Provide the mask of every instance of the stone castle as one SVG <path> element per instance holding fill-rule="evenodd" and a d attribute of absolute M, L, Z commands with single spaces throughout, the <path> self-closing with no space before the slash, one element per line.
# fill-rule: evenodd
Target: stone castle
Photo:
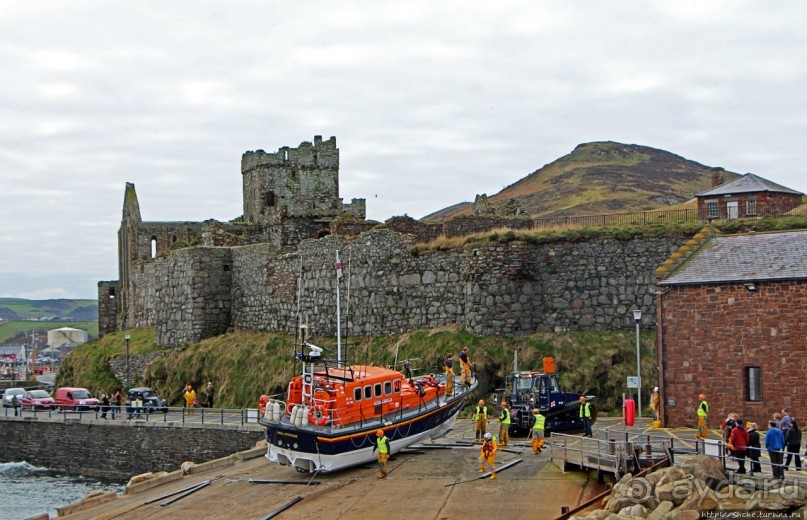
<path fill-rule="evenodd" d="M 317 135 L 313 143 L 303 142 L 296 148 L 282 147 L 276 152 L 245 152 L 241 164 L 244 214 L 229 222 L 143 222 L 134 185 L 127 182 L 119 233 L 119 280 L 98 282 L 100 335 L 129 328 L 155 327 L 158 345 L 178 345 L 235 330 L 293 331 L 300 317 L 316 336 L 335 334 L 335 258 L 338 250 L 344 267 L 344 330 L 353 335 L 396 334 L 416 329 L 458 324 L 475 333 L 487 335 L 515 335 L 544 330 L 602 329 L 632 326 L 631 308 L 643 308 L 648 324 L 654 323 L 655 269 L 689 237 L 663 238 L 602 239 L 573 242 L 528 243 L 519 241 L 488 243 L 444 251 L 419 252 L 413 245 L 442 236 L 457 236 L 500 228 L 531 228 L 531 219 L 518 216 L 479 215 L 456 218 L 442 224 L 422 222 L 406 217 L 394 217 L 383 224 L 366 220 L 365 199 L 353 199 L 348 205 L 339 198 L 339 153 L 334 136 L 325 142 Z"/>

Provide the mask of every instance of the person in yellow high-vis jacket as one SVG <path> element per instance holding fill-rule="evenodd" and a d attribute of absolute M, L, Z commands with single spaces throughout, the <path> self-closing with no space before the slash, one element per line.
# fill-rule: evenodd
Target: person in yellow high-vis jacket
<path fill-rule="evenodd" d="M 540 413 L 539 409 L 535 408 L 532 411 L 533 417 L 532 436 L 532 446 L 533 452 L 537 455 L 541 453 L 545 440 L 545 417 Z"/>
<path fill-rule="evenodd" d="M 511 422 L 511 417 L 509 407 L 507 401 L 501 401 L 501 411 L 499 417 L 500 423 L 499 440 L 502 446 L 507 446 L 509 441 L 509 429 Z"/>
<path fill-rule="evenodd" d="M 695 439 L 706 439 L 708 436 L 708 427 L 707 423 L 709 407 L 704 394 L 700 394 L 699 398 L 701 401 L 699 405 L 697 410 L 698 424 L 698 431 Z"/>
<path fill-rule="evenodd" d="M 466 347 L 462 349 L 459 355 L 460 365 L 461 363 L 461 384 L 470 387 L 472 383 L 471 373 L 472 375 L 472 369 L 470 361 L 468 357 L 468 348 Z"/>
<path fill-rule="evenodd" d="M 387 464 L 390 451 L 390 445 L 389 440 L 385 435 L 383 430 L 379 429 L 376 433 L 377 439 L 375 444 L 373 447 L 373 454 L 377 448 L 379 450 L 378 457 L 379 471 L 378 478 L 382 479 L 387 476 L 388 472 L 387 468 Z"/>
<path fill-rule="evenodd" d="M 489 465 L 491 469 L 491 479 L 496 479 L 495 468 L 495 456 L 498 446 L 490 433 L 485 433 L 480 455 L 481 463 L 479 471 L 482 474 L 485 470 L 487 465 Z"/>

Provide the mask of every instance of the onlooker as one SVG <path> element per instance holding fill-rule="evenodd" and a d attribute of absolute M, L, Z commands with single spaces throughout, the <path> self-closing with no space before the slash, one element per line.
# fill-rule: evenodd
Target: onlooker
<path fill-rule="evenodd" d="M 744 427 L 743 420 L 737 419 L 731 431 L 729 441 L 729 448 L 731 455 L 738 463 L 738 467 L 737 474 L 746 474 L 745 465 L 745 461 L 749 439 L 748 433 Z"/>
<path fill-rule="evenodd" d="M 784 469 L 789 470 L 789 464 L 795 455 L 795 467 L 797 471 L 801 471 L 801 461 L 799 453 L 801 445 L 802 435 L 798 423 L 796 419 L 791 419 L 791 426 L 785 433 L 785 441 L 787 454 L 787 458 L 784 463 Z"/>
<path fill-rule="evenodd" d="M 197 402 L 197 397 L 196 393 L 191 384 L 187 384 L 185 388 L 184 397 L 187 410 L 188 408 L 187 414 L 190 415 L 194 413 L 194 403 Z"/>
<path fill-rule="evenodd" d="M 110 401 L 108 396 L 104 392 L 101 395 L 101 418 L 105 420 L 107 419 L 107 414 L 109 411 L 110 405 Z"/>
<path fill-rule="evenodd" d="M 757 423 L 752 422 L 748 424 L 748 437 L 749 437 L 747 454 L 750 461 L 750 471 L 749 473 L 752 477 L 755 473 L 761 472 L 761 466 L 759 462 L 760 452 L 760 440 Z"/>
<path fill-rule="evenodd" d="M 214 398 L 214 387 L 212 381 L 209 381 L 206 388 L 206 393 L 207 407 L 209 408 L 213 408 Z"/>
<path fill-rule="evenodd" d="M 776 412 L 772 415 L 772 419 L 776 424 L 777 428 L 781 428 L 781 423 L 782 417 L 781 413 Z"/>
<path fill-rule="evenodd" d="M 122 415 L 121 408 L 123 400 L 122 396 L 119 388 L 113 396 L 114 406 L 112 417 L 113 419 L 117 416 L 119 419 Z"/>
<path fill-rule="evenodd" d="M 779 430 L 775 421 L 771 421 L 765 437 L 765 446 L 770 458 L 774 478 L 784 480 L 784 469 L 782 465 L 783 459 L 783 449 L 785 446 L 785 440 L 781 430 Z"/>

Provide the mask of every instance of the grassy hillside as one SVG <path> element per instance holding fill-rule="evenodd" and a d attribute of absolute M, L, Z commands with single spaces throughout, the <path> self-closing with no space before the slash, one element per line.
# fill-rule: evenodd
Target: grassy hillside
<path fill-rule="evenodd" d="M 584 332 L 559 334 L 549 333 L 516 338 L 480 337 L 456 328 L 443 328 L 400 335 L 361 339 L 347 352 L 358 363 L 392 364 L 397 347 L 399 360 L 411 359 L 413 366 L 433 372 L 438 358 L 449 352 L 456 353 L 467 345 L 481 380 L 480 395 L 487 395 L 502 384 L 504 375 L 512 369 L 513 351 L 519 350 L 519 369 L 541 369 L 543 356 L 554 355 L 564 389 L 597 394 L 601 409 L 619 408 L 618 400 L 624 390 L 626 376 L 635 373 L 635 334 L 631 331 Z M 238 332 L 211 338 L 176 351 L 170 351 L 152 363 L 144 378 L 136 377 L 132 384 L 143 384 L 155 388 L 171 402 L 178 405 L 182 387 L 188 382 L 200 389 L 210 380 L 217 386 L 217 405 L 253 408 L 260 394 L 284 391 L 286 383 L 297 368 L 291 358 L 293 338 L 280 334 L 253 332 Z M 66 358 L 56 384 L 85 386 L 94 390 L 110 391 L 121 386 L 107 366 L 110 358 L 125 355 L 123 331 L 81 346 Z M 644 386 L 649 390 L 656 382 L 654 331 L 648 331 L 642 335 Z M 143 354 L 156 350 L 153 332 L 148 330 L 131 331 L 131 354 Z M 324 341 L 311 340 L 322 346 Z"/>
<path fill-rule="evenodd" d="M 488 198 L 492 207 L 502 206 L 514 198 L 528 216 L 574 216 L 633 212 L 667 208 L 685 202 L 698 193 L 710 189 L 712 181 L 711 168 L 668 152 L 644 146 L 611 142 L 593 142 L 579 145 L 569 154 L 547 165 Z M 445 208 L 425 217 L 424 220 L 440 220 L 472 212 L 472 205 L 465 203 Z M 724 172 L 725 182 L 736 178 L 737 174 Z"/>
<path fill-rule="evenodd" d="M 30 300 L 15 298 L 0 298 L 0 318 L 11 320 L 45 319 L 54 317 L 63 318 L 70 318 L 85 321 L 97 320 L 98 312 L 97 300 L 77 299 Z"/>

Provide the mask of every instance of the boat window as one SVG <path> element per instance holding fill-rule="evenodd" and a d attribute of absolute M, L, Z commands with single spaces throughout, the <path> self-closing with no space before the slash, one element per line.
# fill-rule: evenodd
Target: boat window
<path fill-rule="evenodd" d="M 397 393 L 399 393 L 401 389 L 401 381 L 400 379 L 396 379 L 394 382 L 394 391 Z"/>
<path fill-rule="evenodd" d="M 357 401 L 361 401 L 362 397 L 362 389 L 359 387 L 354 389 L 354 401 L 359 402 Z"/>
<path fill-rule="evenodd" d="M 382 394 L 382 387 L 381 383 L 376 383 L 375 386 L 375 397 L 380 397 Z"/>
<path fill-rule="evenodd" d="M 560 392 L 557 376 L 555 375 L 554 375 L 549 378 L 550 384 L 550 391 L 553 392 Z"/>
<path fill-rule="evenodd" d="M 392 383 L 388 381 L 384 383 L 384 394 L 387 395 L 391 394 L 392 392 Z"/>
<path fill-rule="evenodd" d="M 364 395 L 366 399 L 370 399 L 373 397 L 372 392 L 372 387 L 368 385 L 364 387 Z"/>

